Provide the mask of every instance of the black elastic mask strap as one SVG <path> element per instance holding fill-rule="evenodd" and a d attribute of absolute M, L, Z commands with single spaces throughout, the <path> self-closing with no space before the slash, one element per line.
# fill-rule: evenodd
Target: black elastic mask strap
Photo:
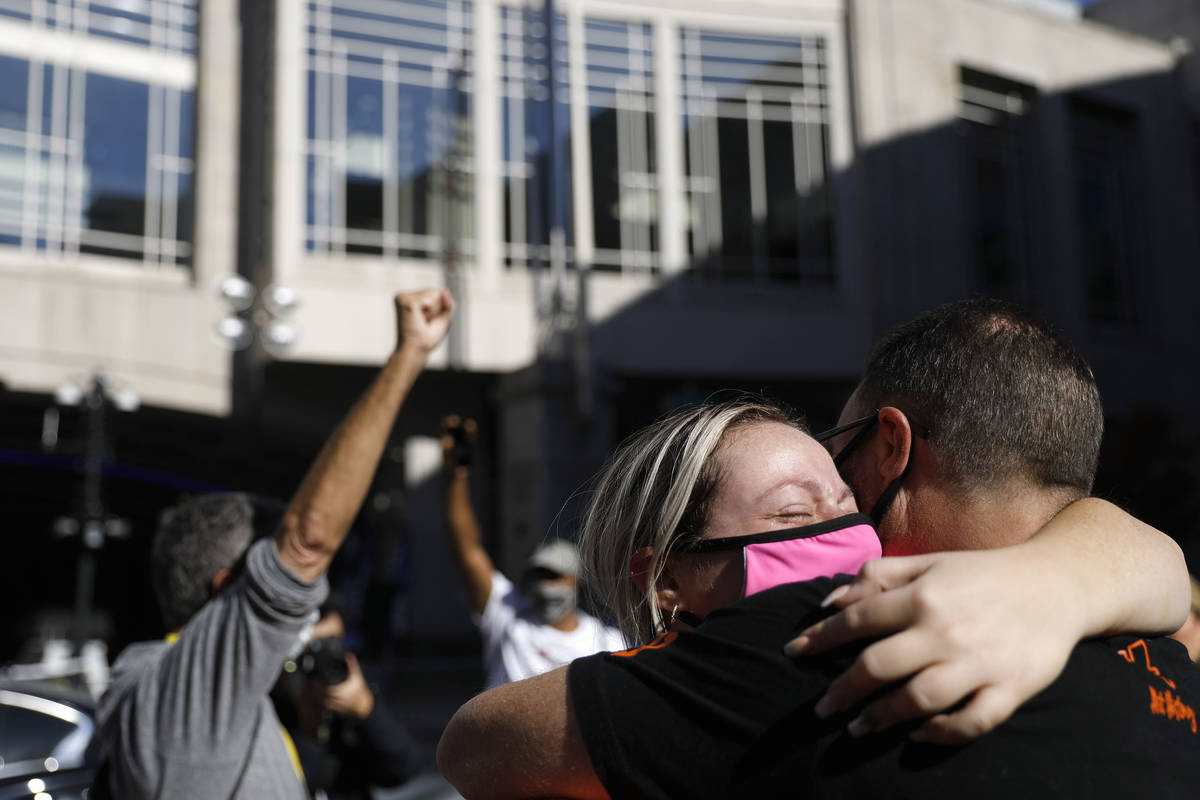
<path fill-rule="evenodd" d="M 874 505 L 869 515 L 877 529 L 880 527 L 883 516 L 887 513 L 899 491 L 912 462 L 911 457 L 901 474 L 889 484 Z"/>

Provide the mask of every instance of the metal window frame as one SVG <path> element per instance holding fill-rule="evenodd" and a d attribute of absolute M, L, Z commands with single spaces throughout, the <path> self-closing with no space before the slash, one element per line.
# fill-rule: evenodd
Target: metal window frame
<path fill-rule="evenodd" d="M 183 93 L 195 91 L 195 0 L 153 0 L 150 18 L 144 24 L 147 34 L 141 42 L 108 39 L 96 32 L 93 17 L 104 9 L 122 11 L 105 3 L 68 0 L 53 3 L 31 0 L 26 4 L 6 2 L 7 16 L 0 17 L 0 55 L 24 60 L 28 64 L 25 129 L 8 133 L 23 134 L 23 208 L 18 245 L 23 252 L 78 257 L 88 246 L 128 252 L 128 261 L 141 261 L 147 269 L 186 270 L 193 243 L 177 240 L 177 192 L 185 176 L 194 174 L 194 159 L 180 154 Z M 97 74 L 143 84 L 147 87 L 147 136 L 145 171 L 143 235 L 134 236 L 86 228 L 83 221 L 84 163 L 87 76 Z M 13 8 L 28 8 L 28 19 L 13 21 Z M 49 130 L 42 129 L 43 118 L 48 118 Z"/>

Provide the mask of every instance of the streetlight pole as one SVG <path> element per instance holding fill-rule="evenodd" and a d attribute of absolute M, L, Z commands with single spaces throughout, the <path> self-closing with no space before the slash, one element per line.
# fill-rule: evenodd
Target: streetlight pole
<path fill-rule="evenodd" d="M 564 208 L 566 193 L 563 186 L 563 158 L 558 133 L 558 112 L 555 47 L 555 0 L 544 0 L 544 18 L 548 119 L 549 136 L 548 143 L 549 176 L 546 182 L 546 196 L 549 213 L 549 252 L 554 312 L 560 312 L 564 301 L 566 261 L 566 212 Z"/>
<path fill-rule="evenodd" d="M 555 0 L 543 0 L 544 40 L 548 137 L 548 174 L 543 182 L 549 218 L 549 296 L 545 313 L 548 320 L 548 342 L 551 356 L 570 365 L 574 397 L 574 409 L 578 423 L 585 426 L 590 423 L 594 411 L 593 382 L 587 313 L 587 273 L 577 261 L 570 266 L 575 280 L 573 291 L 568 288 L 567 234 L 569 189 L 565 157 L 559 135 L 560 108 L 557 99 L 557 72 L 555 27 L 556 21 Z"/>
<path fill-rule="evenodd" d="M 112 406 L 131 412 L 140 402 L 132 391 L 125 390 L 112 397 L 110 380 L 103 373 L 94 373 L 86 389 L 75 382 L 64 383 L 56 393 L 56 401 L 61 405 L 81 407 L 85 429 L 82 503 L 78 516 L 59 517 L 54 524 L 55 535 L 67 537 L 79 534 L 80 544 L 77 561 L 72 638 L 77 652 L 81 652 L 88 635 L 93 611 L 98 554 L 109 537 L 122 538 L 129 534 L 129 526 L 125 520 L 108 516 L 104 503 L 102 485 L 103 467 L 108 451 L 107 415 Z M 56 443 L 57 435 L 55 431 L 45 442 L 49 447 Z"/>
<path fill-rule="evenodd" d="M 77 654 L 81 650 L 88 637 L 88 625 L 92 612 L 95 586 L 96 556 L 104 544 L 106 517 L 102 493 L 102 466 L 105 459 L 106 443 L 106 416 L 108 401 L 104 376 L 97 373 L 93 378 L 92 386 L 85 396 L 83 404 L 86 430 L 81 545 L 77 563 L 74 624 L 74 642 Z"/>
<path fill-rule="evenodd" d="M 461 265 L 462 239 L 460 216 L 465 212 L 464 171 L 465 160 L 463 127 L 466 118 L 467 100 L 462 84 L 465 79 L 465 71 L 461 54 L 455 54 L 446 70 L 446 97 L 444 118 L 440 122 L 435 118 L 432 123 L 439 133 L 441 151 L 439 184 L 443 217 L 442 263 L 445 283 L 458 303 L 456 321 L 447 334 L 447 355 L 450 369 L 461 369 L 465 362 L 467 292 L 464 291 Z"/>

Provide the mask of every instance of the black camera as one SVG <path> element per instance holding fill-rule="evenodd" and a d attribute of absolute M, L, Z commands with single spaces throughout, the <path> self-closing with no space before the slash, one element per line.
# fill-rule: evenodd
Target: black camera
<path fill-rule="evenodd" d="M 326 637 L 312 640 L 297 660 L 297 666 L 303 674 L 314 679 L 327 686 L 333 686 L 344 682 L 349 677 L 349 670 L 346 661 L 344 643 L 340 637 Z"/>
<path fill-rule="evenodd" d="M 465 467 L 471 466 L 475 446 L 468 436 L 464 426 L 460 424 L 448 429 L 453 441 L 450 453 L 451 464 L 456 467 L 460 466 Z"/>

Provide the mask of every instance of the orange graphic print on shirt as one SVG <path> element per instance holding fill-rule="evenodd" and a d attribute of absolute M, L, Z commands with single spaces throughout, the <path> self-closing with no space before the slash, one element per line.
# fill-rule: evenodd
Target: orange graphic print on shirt
<path fill-rule="evenodd" d="M 612 653 L 609 655 L 621 657 L 631 657 L 645 651 L 660 649 L 668 645 L 678 637 L 678 632 L 665 632 L 657 637 L 649 643 L 640 647 Z"/>
<path fill-rule="evenodd" d="M 1150 710 L 1152 714 L 1165 717 L 1170 720 L 1188 722 L 1194 735 L 1198 729 L 1196 713 L 1193 707 L 1184 702 L 1182 698 L 1172 691 L 1177 688 L 1175 682 L 1162 674 L 1160 670 L 1151 663 L 1147 644 L 1142 638 L 1117 652 L 1129 663 L 1136 664 L 1141 659 L 1145 668 L 1169 688 L 1156 690 L 1152 685 L 1148 687 L 1150 696 Z"/>

